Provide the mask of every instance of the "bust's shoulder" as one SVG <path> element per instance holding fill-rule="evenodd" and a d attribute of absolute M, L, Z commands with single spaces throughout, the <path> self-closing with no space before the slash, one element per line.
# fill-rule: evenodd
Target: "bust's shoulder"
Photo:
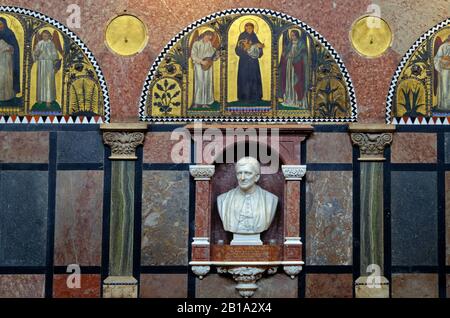
<path fill-rule="evenodd" d="M 221 200 L 225 199 L 225 197 L 229 194 L 234 193 L 232 192 L 236 191 L 236 188 L 234 188 L 230 190 L 221 194 L 217 197 L 217 200 Z"/>
<path fill-rule="evenodd" d="M 278 197 L 274 194 L 260 187 L 259 187 L 264 195 L 269 198 L 276 199 L 278 199 Z"/>

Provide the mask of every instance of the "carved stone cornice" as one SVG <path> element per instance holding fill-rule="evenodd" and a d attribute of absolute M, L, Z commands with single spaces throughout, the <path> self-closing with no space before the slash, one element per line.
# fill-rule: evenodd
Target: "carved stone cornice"
<path fill-rule="evenodd" d="M 136 149 L 139 145 L 143 144 L 146 131 L 147 131 L 147 124 L 143 123 L 116 123 L 114 124 L 103 124 L 100 128 L 103 132 L 103 139 L 105 144 L 111 147 L 111 155 L 108 159 L 115 160 L 137 160 Z"/>
<path fill-rule="evenodd" d="M 211 178 L 214 174 L 215 170 L 215 166 L 213 165 L 190 165 L 189 170 L 192 177 L 197 181 L 206 180 L 206 181 L 211 179 Z"/>
<path fill-rule="evenodd" d="M 282 171 L 284 176 L 286 180 L 293 181 L 301 181 L 304 176 L 306 172 L 307 166 L 305 165 L 282 165 Z"/>
<path fill-rule="evenodd" d="M 365 125 L 351 124 L 348 129 L 351 133 L 351 139 L 353 143 L 359 146 L 360 150 L 360 158 L 357 160 L 364 161 L 381 161 L 385 160 L 384 155 L 384 150 L 386 146 L 392 144 L 393 136 L 392 132 L 396 130 L 394 125 L 382 125 L 378 124 L 372 125 Z"/>

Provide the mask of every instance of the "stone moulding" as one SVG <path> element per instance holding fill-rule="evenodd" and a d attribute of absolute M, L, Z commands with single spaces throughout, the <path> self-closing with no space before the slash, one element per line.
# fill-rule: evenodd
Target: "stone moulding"
<path fill-rule="evenodd" d="M 103 139 L 105 144 L 111 147 L 111 153 L 110 160 L 137 160 L 136 149 L 138 146 L 143 144 L 146 131 L 148 129 L 146 124 L 138 123 L 117 123 L 115 124 L 104 124 L 99 127 L 103 132 Z"/>
<path fill-rule="evenodd" d="M 108 276 L 103 282 L 103 298 L 138 298 L 138 285 L 137 281 L 134 277 L 128 276 Z"/>
<path fill-rule="evenodd" d="M 195 181 L 207 181 L 211 179 L 211 178 L 214 174 L 215 170 L 215 166 L 213 165 L 190 165 L 189 170 L 192 177 L 194 177 Z"/>
<path fill-rule="evenodd" d="M 307 169 L 307 165 L 282 165 L 282 171 L 284 176 L 287 181 L 301 181 L 305 174 Z"/>

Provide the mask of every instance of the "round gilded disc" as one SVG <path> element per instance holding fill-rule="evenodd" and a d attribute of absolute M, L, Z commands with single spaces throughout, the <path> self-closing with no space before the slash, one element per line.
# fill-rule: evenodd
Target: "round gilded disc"
<path fill-rule="evenodd" d="M 115 53 L 122 56 L 129 56 L 134 55 L 142 51 L 147 44 L 148 38 L 147 30 L 146 26 L 140 19 L 133 15 L 127 14 L 120 15 L 112 19 L 107 26 L 105 34 L 105 41 L 107 46 Z"/>
<path fill-rule="evenodd" d="M 360 54 L 366 57 L 372 58 L 381 56 L 392 45 L 393 36 L 392 32 L 387 22 L 380 18 L 375 16 L 367 16 L 360 18 L 353 23 L 350 33 L 350 40 L 355 50 Z"/>

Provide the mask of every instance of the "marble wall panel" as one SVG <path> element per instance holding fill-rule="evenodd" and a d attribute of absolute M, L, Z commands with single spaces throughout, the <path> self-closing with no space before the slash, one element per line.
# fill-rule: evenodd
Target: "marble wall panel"
<path fill-rule="evenodd" d="M 104 145 L 100 131 L 59 131 L 57 140 L 58 154 L 58 162 L 63 163 L 100 163 L 104 161 Z"/>
<path fill-rule="evenodd" d="M 143 178 L 142 211 L 142 244 L 141 265 L 187 265 L 188 257 L 188 225 L 189 203 L 189 172 L 185 171 L 144 171 Z"/>
<path fill-rule="evenodd" d="M 140 298 L 187 298 L 187 274 L 141 274 L 140 285 Z"/>
<path fill-rule="evenodd" d="M 41 298 L 45 297 L 45 275 L 30 275 L 16 274 L 14 275 L 0 275 L 0 298 Z"/>
<path fill-rule="evenodd" d="M 392 142 L 391 159 L 392 163 L 436 163 L 437 159 L 437 138 L 436 134 L 428 133 L 396 133 Z"/>
<path fill-rule="evenodd" d="M 101 279 L 100 275 L 94 274 L 81 274 L 80 288 L 69 288 L 67 282 L 69 275 L 61 274 L 62 275 L 54 275 L 53 284 L 53 298 L 99 298 L 101 294 Z"/>
<path fill-rule="evenodd" d="M 311 265 L 348 265 L 352 263 L 352 171 L 309 171 L 306 178 L 306 264 Z"/>
<path fill-rule="evenodd" d="M 146 134 L 143 154 L 143 161 L 146 163 L 190 163 L 190 148 L 191 138 L 179 137 L 178 133 L 173 136 L 180 138 L 172 141 L 171 138 L 172 132 L 151 132 Z M 172 158 L 172 149 L 176 149 L 180 151 L 174 150 L 174 158 Z M 179 150 L 183 148 L 183 151 Z"/>
<path fill-rule="evenodd" d="M 392 298 L 436 298 L 439 296 L 438 291 L 438 274 L 392 274 Z"/>
<path fill-rule="evenodd" d="M 437 181 L 435 172 L 401 172 L 393 171 L 391 175 L 391 227 L 392 265 L 401 265 L 405 266 L 422 265 L 437 265 Z"/>
<path fill-rule="evenodd" d="M 306 288 L 305 297 L 310 298 L 353 298 L 353 278 L 352 274 L 306 274 Z"/>
<path fill-rule="evenodd" d="M 352 163 L 352 154 L 353 150 L 350 138 L 348 133 L 313 133 L 307 140 L 307 163 Z"/>
<path fill-rule="evenodd" d="M 48 172 L 44 171 L 0 171 L 0 266 L 41 266 L 45 265 L 47 238 L 48 188 Z"/>
<path fill-rule="evenodd" d="M 12 132 L 0 131 L 0 162 L 9 163 L 47 163 L 49 156 L 49 132 Z"/>
<path fill-rule="evenodd" d="M 55 265 L 79 264 L 85 266 L 99 266 L 101 261 L 102 225 L 103 203 L 103 171 L 57 171 L 55 239 Z"/>

